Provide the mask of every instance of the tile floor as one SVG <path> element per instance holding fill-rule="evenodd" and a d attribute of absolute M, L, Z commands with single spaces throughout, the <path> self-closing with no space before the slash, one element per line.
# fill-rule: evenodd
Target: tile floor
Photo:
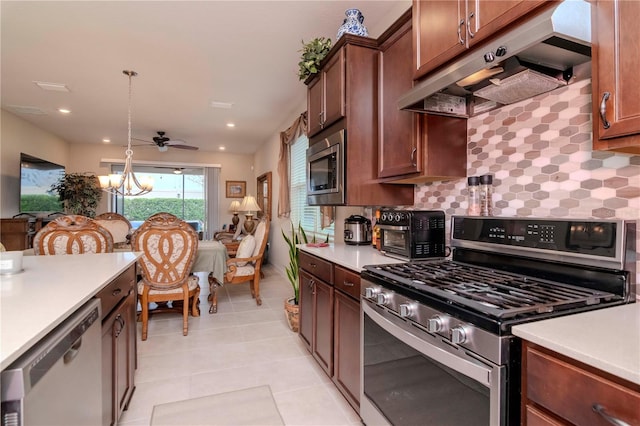
<path fill-rule="evenodd" d="M 189 336 L 181 336 L 181 317 L 165 314 L 150 318 L 148 341 L 140 341 L 141 323 L 138 324 L 138 367 L 135 378 L 136 388 L 128 409 L 122 416 L 120 425 L 148 425 L 154 405 L 267 384 L 271 387 L 275 401 L 286 425 L 361 425 L 360 419 L 305 348 L 297 335 L 290 331 L 284 316 L 283 300 L 291 294 L 290 283 L 275 268 L 265 265 L 265 277 L 260 283 L 263 306 L 257 306 L 249 293 L 248 284 L 229 285 L 219 289 L 217 314 L 208 314 L 208 287 L 205 274 L 200 275 L 201 291 L 201 317 L 189 317 Z"/>

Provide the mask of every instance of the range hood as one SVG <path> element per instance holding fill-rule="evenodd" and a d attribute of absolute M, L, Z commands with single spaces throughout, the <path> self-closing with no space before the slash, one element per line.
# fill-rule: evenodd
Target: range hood
<path fill-rule="evenodd" d="M 590 77 L 591 41 L 590 5 L 582 0 L 565 0 L 525 21 L 513 29 L 477 48 L 421 81 L 399 99 L 398 104 L 400 109 L 419 112 L 468 117 L 508 104 L 517 102 L 549 91 L 573 81 Z"/>

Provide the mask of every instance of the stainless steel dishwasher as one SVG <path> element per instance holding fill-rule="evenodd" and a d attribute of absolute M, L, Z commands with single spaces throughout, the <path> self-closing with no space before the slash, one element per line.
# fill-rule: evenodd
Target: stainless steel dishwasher
<path fill-rule="evenodd" d="M 100 425 L 102 404 L 101 393 L 101 339 L 100 300 L 93 299 L 78 310 L 13 363 L 1 373 L 1 420 L 3 426 L 42 425 L 76 425 L 81 426 Z"/>

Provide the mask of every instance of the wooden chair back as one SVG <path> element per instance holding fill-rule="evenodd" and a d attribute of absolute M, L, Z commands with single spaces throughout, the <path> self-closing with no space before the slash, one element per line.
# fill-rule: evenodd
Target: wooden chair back
<path fill-rule="evenodd" d="M 79 215 L 65 215 L 57 218 L 50 222 L 37 233 L 34 238 L 34 251 L 36 255 L 57 255 L 113 252 L 113 237 L 109 231 L 90 218 Z"/>
<path fill-rule="evenodd" d="M 139 258 L 138 264 L 140 268 L 143 282 L 152 289 L 159 290 L 175 289 L 181 287 L 187 280 L 195 259 L 198 241 L 198 236 L 194 229 L 186 222 L 168 213 L 159 213 L 150 217 L 132 234 L 131 243 L 133 250 L 143 252 L 143 256 Z"/>

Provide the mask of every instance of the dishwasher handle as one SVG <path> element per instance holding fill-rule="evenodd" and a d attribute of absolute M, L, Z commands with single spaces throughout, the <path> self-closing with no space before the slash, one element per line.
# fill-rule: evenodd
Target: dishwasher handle
<path fill-rule="evenodd" d="M 80 337 L 69 349 L 64 355 L 63 358 L 64 364 L 68 364 L 72 362 L 74 358 L 78 355 L 80 348 L 82 344 L 82 337 Z"/>

